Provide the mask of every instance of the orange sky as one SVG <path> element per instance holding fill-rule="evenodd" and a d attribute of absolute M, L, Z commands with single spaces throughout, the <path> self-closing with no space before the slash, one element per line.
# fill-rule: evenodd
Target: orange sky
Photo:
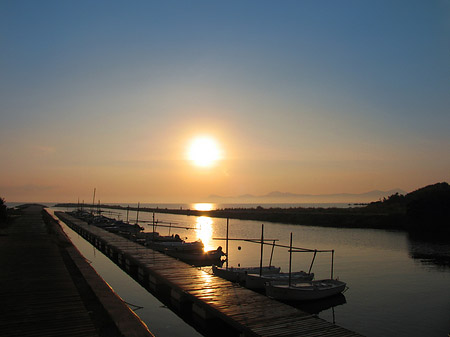
<path fill-rule="evenodd" d="M 0 196 L 9 201 L 91 201 L 94 187 L 101 202 L 199 202 L 211 195 L 235 196 L 245 194 L 261 195 L 274 191 L 308 194 L 357 193 L 398 188 L 409 191 L 440 181 L 450 181 L 450 117 L 448 45 L 450 34 L 448 9 L 444 3 L 416 2 L 408 8 L 390 2 L 360 3 L 348 6 L 331 1 L 322 7 L 313 3 L 287 2 L 282 5 L 263 2 L 256 8 L 249 2 L 216 3 L 169 6 L 161 2 L 136 2 L 135 6 L 91 6 L 84 2 L 65 3 L 23 1 L 0 3 L 2 37 L 0 68 Z M 188 145 L 198 135 L 209 135 L 219 143 L 222 158 L 211 167 L 197 167 L 185 157 Z"/>

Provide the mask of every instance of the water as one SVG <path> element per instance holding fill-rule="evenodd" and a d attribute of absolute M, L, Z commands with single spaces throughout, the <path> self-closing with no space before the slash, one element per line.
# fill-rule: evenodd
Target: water
<path fill-rule="evenodd" d="M 450 243 L 420 241 L 410 237 L 407 233 L 365 229 L 345 229 L 302 226 L 273 223 L 264 223 L 264 238 L 280 240 L 276 243 L 288 245 L 291 231 L 293 235 L 294 246 L 315 249 L 335 249 L 334 264 L 334 276 L 346 282 L 349 288 L 342 297 L 304 308 L 313 312 L 318 312 L 318 316 L 339 325 L 367 336 L 446 336 L 450 331 Z M 159 224 L 188 227 L 193 229 L 178 229 L 158 226 L 157 230 L 160 234 L 177 233 L 189 240 L 203 239 L 206 249 L 214 249 L 219 245 L 225 248 L 225 241 L 212 238 L 226 238 L 226 219 L 176 215 L 157 213 L 155 217 Z M 260 257 L 260 245 L 239 241 L 229 241 L 229 266 L 258 266 Z M 229 238 L 253 238 L 257 239 L 261 237 L 261 223 L 256 221 L 229 220 Z M 331 270 L 331 253 L 318 253 L 312 270 L 317 278 L 329 278 Z M 312 253 L 293 253 L 293 271 L 308 270 L 312 259 Z M 286 249 L 275 248 L 272 264 L 281 267 L 283 271 L 287 271 L 289 266 L 289 254 Z M 120 283 L 126 284 L 119 294 L 123 297 L 131 297 L 134 301 L 129 285 L 136 282 L 126 276 Z M 152 213 L 140 212 L 139 219 L 146 221 L 141 223 L 147 232 L 152 230 Z M 110 282 L 109 278 L 116 279 L 115 272 L 111 271 L 113 267 L 124 273 L 114 265 L 102 266 L 104 261 L 94 268 L 105 269 L 105 279 Z M 269 263 L 272 248 L 265 245 L 263 258 L 265 265 Z M 111 214 L 126 220 L 126 211 L 115 211 Z M 166 319 L 160 310 L 155 309 L 156 314 L 161 315 L 160 323 Z M 129 219 L 136 219 L 136 212 L 129 211 Z M 138 305 L 150 300 L 137 297 Z M 184 329 L 181 333 L 186 336 Z"/>
<path fill-rule="evenodd" d="M 190 337 L 201 337 L 202 335 L 186 323 L 140 285 L 102 253 L 67 226 L 60 221 L 65 232 L 77 248 L 97 272 L 114 290 L 144 322 L 149 328 L 152 333 L 157 336 Z"/>

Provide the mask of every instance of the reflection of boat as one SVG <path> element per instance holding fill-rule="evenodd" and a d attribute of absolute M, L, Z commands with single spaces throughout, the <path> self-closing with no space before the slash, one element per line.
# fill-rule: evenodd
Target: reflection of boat
<path fill-rule="evenodd" d="M 275 282 L 282 283 L 283 281 L 287 284 L 289 281 L 289 273 L 264 274 L 262 275 L 259 274 L 259 267 L 257 273 L 247 273 L 245 279 L 245 286 L 250 289 L 264 289 L 265 282 L 277 281 Z M 292 272 L 290 278 L 291 276 L 291 282 L 295 282 L 310 281 L 314 278 L 314 273 L 309 273 L 302 271 L 298 272 Z"/>
<path fill-rule="evenodd" d="M 265 284 L 266 294 L 268 296 L 276 299 L 283 300 L 304 301 L 321 299 L 333 296 L 343 292 L 346 286 L 346 283 L 338 280 L 330 279 L 324 279 L 326 280 L 321 280 L 306 282 L 299 282 L 288 284 L 285 283 L 281 284 L 277 284 L 277 282 L 270 282 Z"/>
<path fill-rule="evenodd" d="M 329 310 L 327 309 L 333 308 L 346 303 L 346 299 L 343 293 L 339 293 L 339 294 L 329 297 L 313 301 L 282 301 L 303 311 L 307 312 L 311 314 L 318 314 L 322 311 Z"/>
<path fill-rule="evenodd" d="M 235 282 L 241 282 L 245 281 L 246 275 L 251 274 L 260 273 L 260 267 L 232 267 L 228 268 L 218 267 L 214 265 L 212 269 L 214 274 L 215 275 L 230 281 Z M 280 267 L 268 266 L 264 266 L 262 269 L 262 274 L 265 275 L 272 274 L 276 274 L 280 272 Z"/>

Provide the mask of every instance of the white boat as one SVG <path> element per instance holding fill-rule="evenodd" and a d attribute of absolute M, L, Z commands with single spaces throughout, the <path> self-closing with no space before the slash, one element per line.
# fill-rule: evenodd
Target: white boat
<path fill-rule="evenodd" d="M 283 283 L 283 282 L 287 284 L 289 281 L 289 273 L 266 274 L 260 275 L 258 269 L 258 273 L 247 273 L 245 280 L 245 287 L 251 289 L 264 289 L 266 283 L 275 281 L 279 284 Z M 291 272 L 291 283 L 307 281 L 311 281 L 314 277 L 314 273 L 309 273 L 302 271 L 297 272 Z"/>
<path fill-rule="evenodd" d="M 245 280 L 246 274 L 251 273 L 260 273 L 260 267 L 232 267 L 228 268 L 220 267 L 213 265 L 212 269 L 214 274 L 215 275 L 230 281 L 235 282 L 244 282 Z M 262 269 L 262 275 L 272 274 L 276 274 L 280 272 L 280 267 L 268 266 L 264 266 Z"/>
<path fill-rule="evenodd" d="M 289 301 L 304 301 L 315 300 L 333 296 L 334 295 L 341 293 L 345 290 L 346 283 L 338 280 L 330 279 L 326 279 L 322 280 L 319 280 L 307 282 L 295 282 L 290 285 L 285 283 L 281 284 L 277 284 L 277 282 L 269 282 L 265 284 L 266 294 L 268 296 L 275 299 Z"/>

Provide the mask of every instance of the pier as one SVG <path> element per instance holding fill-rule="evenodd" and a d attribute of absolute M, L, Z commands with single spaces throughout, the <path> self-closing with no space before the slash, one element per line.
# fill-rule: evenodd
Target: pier
<path fill-rule="evenodd" d="M 181 313 L 188 314 L 198 324 L 202 326 L 215 325 L 228 333 L 222 335 L 233 336 L 336 336 L 347 337 L 360 335 L 302 311 L 288 305 L 274 300 L 196 268 L 163 254 L 75 218 L 63 212 L 54 212 L 57 216 L 76 232 L 83 237 L 112 260 L 144 287 L 153 293 L 169 298 L 174 308 Z"/>
<path fill-rule="evenodd" d="M 44 336 L 101 337 L 105 336 L 148 337 L 154 336 L 146 326 L 113 291 L 96 272 L 72 244 L 60 227 L 40 205 L 23 205 L 12 223 L 0 226 L 0 336 Z"/>

